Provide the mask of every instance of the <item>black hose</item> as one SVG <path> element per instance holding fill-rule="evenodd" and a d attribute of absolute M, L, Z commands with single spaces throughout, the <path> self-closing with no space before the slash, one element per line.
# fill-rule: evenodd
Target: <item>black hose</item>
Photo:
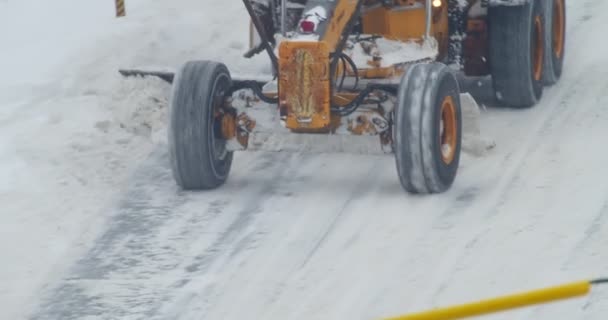
<path fill-rule="evenodd" d="M 372 91 L 377 90 L 381 90 L 393 95 L 397 95 L 397 89 L 393 86 L 389 85 L 377 84 L 369 84 L 358 96 L 349 103 L 342 107 L 332 106 L 331 111 L 338 114 L 342 116 L 347 116 L 351 114 L 361 105 L 363 101 Z"/>
<path fill-rule="evenodd" d="M 357 87 L 359 82 L 359 77 L 358 70 L 355 63 L 354 62 L 349 56 L 343 53 L 341 54 L 341 58 L 342 58 L 347 61 L 352 68 L 355 75 L 355 85 L 353 86 L 353 90 L 356 90 Z"/>
<path fill-rule="evenodd" d="M 268 97 L 263 94 L 262 90 L 259 85 L 256 81 L 248 80 L 244 81 L 235 82 L 231 88 L 229 95 L 233 93 L 238 90 L 249 88 L 253 90 L 256 95 L 257 96 L 263 101 L 267 103 L 272 104 L 278 103 L 278 98 L 274 98 Z"/>
<path fill-rule="evenodd" d="M 338 92 L 342 90 L 343 86 L 346 76 L 346 60 L 342 57 L 344 56 L 340 56 L 340 58 L 338 58 L 342 61 L 343 71 L 341 81 L 337 89 Z"/>

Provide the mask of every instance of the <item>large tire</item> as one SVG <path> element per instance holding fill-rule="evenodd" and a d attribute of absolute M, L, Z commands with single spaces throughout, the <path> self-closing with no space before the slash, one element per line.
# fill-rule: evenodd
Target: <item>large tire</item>
<path fill-rule="evenodd" d="M 545 49 L 545 56 L 544 81 L 545 85 L 552 85 L 558 82 L 561 76 L 562 72 L 565 53 L 566 27 L 566 9 L 565 0 L 548 0 L 543 3 L 543 8 L 545 19 Z"/>
<path fill-rule="evenodd" d="M 494 89 L 497 100 L 507 106 L 517 108 L 526 108 L 534 106 L 541 99 L 543 91 L 544 45 L 544 26 L 543 7 L 540 0 L 531 0 L 527 4 L 519 6 L 504 6 L 490 7 L 488 11 L 489 39 L 489 60 Z"/>
<path fill-rule="evenodd" d="M 234 153 L 226 150 L 226 143 L 221 134 L 221 122 L 216 115 L 232 82 L 228 69 L 223 64 L 209 61 L 191 61 L 182 66 L 174 79 L 170 105 L 169 142 L 172 173 L 174 178 L 179 186 L 186 190 L 213 189 L 222 185 L 227 180 L 231 167 Z"/>
<path fill-rule="evenodd" d="M 441 63 L 436 62 L 428 64 L 417 64 L 408 69 L 401 80 L 395 114 L 394 138 L 393 139 L 397 170 L 401 184 L 406 191 L 416 194 L 441 193 L 450 188 L 454 181 L 459 165 L 461 148 L 462 126 L 462 121 L 459 86 L 456 78 L 449 68 Z"/>

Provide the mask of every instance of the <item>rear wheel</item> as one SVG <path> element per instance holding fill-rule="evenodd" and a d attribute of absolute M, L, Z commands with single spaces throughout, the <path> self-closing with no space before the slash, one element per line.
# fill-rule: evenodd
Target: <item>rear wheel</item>
<path fill-rule="evenodd" d="M 565 0 L 548 0 L 543 3 L 544 7 L 545 25 L 545 45 L 546 49 L 545 54 L 544 83 L 547 85 L 554 85 L 561 77 L 565 53 L 566 23 L 566 13 Z"/>
<path fill-rule="evenodd" d="M 540 100 L 543 92 L 543 81 L 545 53 L 545 23 L 541 1 L 533 0 L 524 5 L 518 6 L 504 6 L 490 7 L 488 11 L 489 25 L 489 40 L 490 66 L 496 98 L 507 106 L 521 108 L 532 107 Z"/>
<path fill-rule="evenodd" d="M 397 169 L 400 181 L 404 189 L 411 193 L 440 193 L 446 191 L 453 183 L 459 166 L 461 147 L 462 125 L 460 95 L 457 79 L 446 65 L 436 62 L 429 64 L 420 64 L 412 66 L 402 78 L 399 90 L 398 100 L 395 112 L 394 145 Z"/>
<path fill-rule="evenodd" d="M 205 61 L 193 61 L 185 64 L 177 74 L 173 84 L 169 128 L 169 141 L 172 172 L 177 184 L 185 189 L 211 189 L 219 187 L 226 181 L 230 171 L 234 152 L 227 151 L 226 141 L 223 137 L 221 127 L 221 111 L 225 96 L 231 86 L 231 78 L 226 66 L 220 63 Z"/>

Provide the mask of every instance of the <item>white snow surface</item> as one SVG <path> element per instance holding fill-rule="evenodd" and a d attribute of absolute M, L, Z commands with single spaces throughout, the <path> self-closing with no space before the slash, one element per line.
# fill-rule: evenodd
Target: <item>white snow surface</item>
<path fill-rule="evenodd" d="M 220 190 L 198 193 L 178 192 L 167 168 L 165 137 L 167 102 L 171 87 L 157 78 L 123 79 L 116 69 L 156 66 L 173 69 L 189 59 L 210 59 L 225 62 L 234 74 L 268 74 L 269 65 L 263 53 L 251 61 L 241 58 L 248 41 L 248 20 L 241 2 L 216 0 L 127 0 L 127 18 L 114 19 L 112 1 L 35 0 L 0 0 L 0 38 L 2 45 L 0 84 L 0 301 L 3 319 L 187 319 L 377 319 L 413 311 L 608 274 L 608 165 L 608 151 L 603 147 L 608 134 L 607 45 L 597 41 L 597 31 L 605 26 L 608 1 L 568 1 L 567 61 L 561 82 L 545 91 L 542 103 L 530 110 L 508 110 L 489 105 L 481 110 L 481 132 L 490 135 L 497 146 L 481 156 L 464 155 L 456 182 L 447 194 L 414 197 L 401 190 L 392 157 L 258 153 L 237 154 L 229 182 Z M 598 287 L 589 297 L 492 316 L 487 319 L 604 319 L 608 311 L 608 288 Z"/>

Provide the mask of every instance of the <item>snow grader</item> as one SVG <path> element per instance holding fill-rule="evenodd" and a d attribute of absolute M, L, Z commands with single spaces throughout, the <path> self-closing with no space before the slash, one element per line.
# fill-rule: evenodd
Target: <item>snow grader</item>
<path fill-rule="evenodd" d="M 463 139 L 462 77 L 491 76 L 496 99 L 506 106 L 517 108 L 533 107 L 541 99 L 544 86 L 553 84 L 561 77 L 565 44 L 566 0 L 242 0 L 250 18 L 250 47 L 245 57 L 266 53 L 272 67 L 272 79 L 235 79 L 223 63 L 203 60 L 187 62 L 174 74 L 168 76 L 173 85 L 170 109 L 169 142 L 173 175 L 179 186 L 187 190 L 219 188 L 228 178 L 235 150 L 259 150 L 303 152 L 343 152 L 393 154 L 395 158 L 397 173 L 402 186 L 407 192 L 419 194 L 443 193 L 453 185 L 459 166 Z"/>

